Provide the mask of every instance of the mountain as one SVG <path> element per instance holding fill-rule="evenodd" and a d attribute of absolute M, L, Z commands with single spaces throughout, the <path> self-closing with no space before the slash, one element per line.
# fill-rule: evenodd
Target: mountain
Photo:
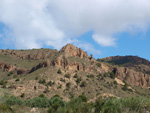
<path fill-rule="evenodd" d="M 52 97 L 57 94 L 61 96 L 64 100 L 68 101 L 72 97 L 76 97 L 84 93 L 88 98 L 90 102 L 98 95 L 104 96 L 125 97 L 130 95 L 143 96 L 150 96 L 150 62 L 142 58 L 134 56 L 117 56 L 100 59 L 95 60 L 92 55 L 90 56 L 85 52 L 82 49 L 78 48 L 71 44 L 67 44 L 67 45 L 63 47 L 60 51 L 49 49 L 43 49 L 21 50 L 0 50 L 0 83 L 1 87 L 8 93 L 19 97 L 24 93 L 24 99 L 32 98 L 43 94 L 48 97 Z"/>

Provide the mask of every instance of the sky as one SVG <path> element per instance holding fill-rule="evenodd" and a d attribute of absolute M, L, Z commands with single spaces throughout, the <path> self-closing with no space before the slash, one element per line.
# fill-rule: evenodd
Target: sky
<path fill-rule="evenodd" d="M 59 50 L 68 43 L 70 43 L 86 51 L 89 55 L 93 54 L 95 58 L 101 58 L 110 56 L 123 55 L 133 55 L 145 58 L 150 60 L 150 52 L 149 54 L 150 44 L 150 0 L 0 0 L 0 49 L 22 49 L 45 48 L 57 49 Z"/>

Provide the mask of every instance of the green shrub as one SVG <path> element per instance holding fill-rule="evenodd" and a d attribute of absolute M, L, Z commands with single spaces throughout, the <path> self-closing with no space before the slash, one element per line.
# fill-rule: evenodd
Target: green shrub
<path fill-rule="evenodd" d="M 0 85 L 6 85 L 7 83 L 7 81 L 5 80 L 1 80 L 0 83 Z"/>
<path fill-rule="evenodd" d="M 92 74 L 86 76 L 89 78 L 94 78 L 94 75 Z"/>
<path fill-rule="evenodd" d="M 23 102 L 21 102 L 23 101 L 18 98 L 14 96 L 9 96 L 11 97 L 6 97 L 5 99 L 5 103 L 8 105 L 22 105 Z"/>
<path fill-rule="evenodd" d="M 81 87 L 86 87 L 86 83 L 87 85 L 86 81 L 83 81 L 80 86 Z"/>
<path fill-rule="evenodd" d="M 55 84 L 55 82 L 50 81 L 46 84 L 49 86 L 51 86 Z"/>
<path fill-rule="evenodd" d="M 65 74 L 64 76 L 69 79 L 71 78 L 71 75 L 69 74 Z"/>
<path fill-rule="evenodd" d="M 6 84 L 5 83 L 2 87 L 2 88 L 6 88 Z"/>
<path fill-rule="evenodd" d="M 61 98 L 59 95 L 56 95 L 52 97 L 49 101 L 50 106 L 48 110 L 48 113 L 55 113 L 59 110 L 57 109 L 63 108 L 67 105 L 66 104 Z"/>
<path fill-rule="evenodd" d="M 128 85 L 125 81 L 124 87 L 123 85 L 122 90 L 126 91 L 127 89 L 128 91 Z"/>
<path fill-rule="evenodd" d="M 81 95 L 80 95 L 77 97 L 83 101 L 81 102 L 87 102 L 87 97 L 83 94 Z"/>
<path fill-rule="evenodd" d="M 65 82 L 65 79 L 61 78 L 60 79 L 61 82 Z"/>
<path fill-rule="evenodd" d="M 70 88 L 71 84 L 69 81 L 66 85 L 67 88 Z"/>
<path fill-rule="evenodd" d="M 118 84 L 116 81 L 112 82 L 116 85 Z"/>
<path fill-rule="evenodd" d="M 11 76 L 13 73 L 14 72 L 9 72 L 7 76 Z"/>
<path fill-rule="evenodd" d="M 106 102 L 103 106 L 101 110 L 102 113 L 121 113 L 121 108 L 120 110 L 119 104 L 118 104 L 114 102 L 112 101 L 114 100 L 110 100 Z"/>
<path fill-rule="evenodd" d="M 101 67 L 101 64 L 99 63 L 95 64 L 99 67 Z"/>
<path fill-rule="evenodd" d="M 23 98 L 25 95 L 25 93 L 23 93 L 19 96 Z"/>
<path fill-rule="evenodd" d="M 0 104 L 0 113 L 14 113 L 14 112 L 11 107 L 5 104 Z"/>
<path fill-rule="evenodd" d="M 77 72 L 73 77 L 76 78 L 78 78 Z"/>
<path fill-rule="evenodd" d="M 14 75 L 13 78 L 17 78 L 17 75 Z"/>
<path fill-rule="evenodd" d="M 78 84 L 82 81 L 81 77 L 79 78 L 77 78 L 76 83 Z"/>
<path fill-rule="evenodd" d="M 140 113 L 144 113 L 141 111 L 145 109 L 145 104 L 147 100 L 148 99 L 144 99 L 139 97 L 128 97 L 124 99 L 123 99 L 122 103 L 124 107 L 129 108 L 129 111 L 132 111 L 136 112 L 134 111 L 138 112 L 139 110 Z M 150 102 L 149 105 L 150 107 Z"/>
<path fill-rule="evenodd" d="M 110 78 L 114 79 L 115 78 L 115 74 L 112 72 L 110 72 Z"/>
<path fill-rule="evenodd" d="M 18 82 L 16 81 L 20 81 L 20 79 L 18 77 L 15 81 Z"/>
<path fill-rule="evenodd" d="M 32 99 L 25 100 L 25 104 L 28 106 L 33 107 L 45 108 L 50 106 L 48 98 L 47 98 L 44 96 L 45 97 L 41 96 L 43 97 L 39 96 L 41 97 L 36 97 Z"/>
<path fill-rule="evenodd" d="M 44 79 L 41 80 L 40 78 L 39 83 L 44 84 L 46 83 L 46 80 Z"/>
<path fill-rule="evenodd" d="M 59 74 L 63 73 L 62 72 L 60 68 L 57 72 Z"/>
<path fill-rule="evenodd" d="M 44 94 L 40 94 L 39 97 L 44 98 L 46 96 Z"/>
<path fill-rule="evenodd" d="M 62 88 L 62 84 L 60 84 L 57 88 L 57 89 L 61 89 Z"/>

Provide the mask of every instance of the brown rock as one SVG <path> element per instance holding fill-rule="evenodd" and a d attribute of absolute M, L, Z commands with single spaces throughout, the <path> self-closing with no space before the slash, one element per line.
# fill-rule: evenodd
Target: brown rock
<path fill-rule="evenodd" d="M 122 67 L 118 67 L 114 69 L 115 74 L 118 79 L 123 80 L 124 80 L 129 84 L 137 86 L 150 87 L 150 76 L 141 72 L 136 71 L 132 69 Z"/>
<path fill-rule="evenodd" d="M 87 53 L 82 50 L 79 48 L 78 48 L 71 44 L 67 44 L 67 45 L 63 47 L 60 51 L 60 53 L 65 53 L 65 55 L 66 57 L 71 56 L 83 58 L 90 58 L 87 54 Z"/>

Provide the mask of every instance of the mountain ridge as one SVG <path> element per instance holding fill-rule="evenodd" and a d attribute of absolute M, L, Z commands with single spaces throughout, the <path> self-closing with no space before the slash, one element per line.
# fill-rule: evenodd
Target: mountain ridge
<path fill-rule="evenodd" d="M 141 87 L 143 87 L 142 94 L 149 94 L 149 90 L 146 92 L 143 91 L 150 87 L 150 77 L 148 71 L 138 70 L 137 72 L 138 65 L 144 69 L 146 69 L 149 67 L 143 67 L 139 63 L 136 67 L 133 65 L 129 67 L 125 66 L 116 65 L 106 61 L 105 62 L 101 59 L 95 60 L 92 55 L 90 56 L 85 52 L 82 49 L 78 48 L 71 44 L 67 44 L 67 45 L 63 47 L 60 51 L 49 49 L 43 49 L 21 50 L 0 50 L 0 70 L 1 80 L 7 80 L 7 84 L 6 88 L 11 89 L 11 93 L 17 96 L 21 95 L 22 93 L 26 94 L 24 98 L 32 98 L 40 94 L 40 93 L 44 93 L 46 96 L 51 97 L 58 94 L 66 100 L 68 100 L 71 95 L 79 95 L 85 93 L 90 99 L 94 98 L 97 93 L 103 94 L 108 93 L 113 95 L 119 97 L 125 96 L 133 94 L 137 95 L 141 95 L 138 90 Z M 129 89 L 125 91 L 121 89 L 125 86 L 118 83 L 116 85 L 115 82 L 117 79 L 130 85 L 132 93 Z"/>

